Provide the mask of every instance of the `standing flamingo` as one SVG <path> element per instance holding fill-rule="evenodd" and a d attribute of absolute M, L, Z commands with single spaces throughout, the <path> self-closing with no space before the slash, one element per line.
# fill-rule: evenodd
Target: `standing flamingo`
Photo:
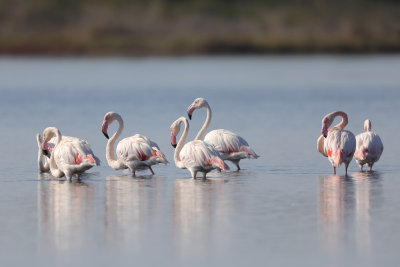
<path fill-rule="evenodd" d="M 218 129 L 210 132 L 205 136 L 204 141 L 209 144 L 215 147 L 221 155 L 224 160 L 228 160 L 235 164 L 238 171 L 240 170 L 239 161 L 245 158 L 254 158 L 254 159 L 259 157 L 249 146 L 246 140 L 240 136 L 230 131 L 223 129 Z M 205 132 L 207 129 L 210 123 L 212 115 L 211 109 L 207 101 L 203 98 L 197 98 L 188 108 L 187 112 L 190 120 L 192 116 L 194 109 L 207 108 L 207 116 L 205 121 L 202 127 L 195 138 L 195 140 L 202 140 Z"/>
<path fill-rule="evenodd" d="M 43 152 L 46 156 L 49 156 L 50 145 L 49 144 L 55 134 L 56 136 L 55 145 L 51 153 L 49 164 L 51 174 L 55 177 L 59 178 L 65 176 L 70 182 L 72 179 L 72 175 L 81 173 L 95 166 L 100 165 L 100 161 L 94 154 L 86 141 L 75 137 L 62 136 L 60 131 L 54 127 L 49 127 L 44 130 L 42 146 Z"/>
<path fill-rule="evenodd" d="M 39 171 L 43 173 L 44 172 L 49 172 L 50 170 L 49 165 L 49 161 L 47 157 L 44 158 L 45 162 L 43 165 L 43 161 L 44 153 L 42 147 L 41 138 L 40 134 L 37 134 L 36 136 L 38 147 L 38 167 Z M 50 142 L 49 143 L 50 145 Z"/>
<path fill-rule="evenodd" d="M 114 145 L 116 140 L 122 133 L 124 126 L 122 118 L 118 113 L 112 112 L 105 113 L 105 116 L 102 125 L 102 131 L 108 140 L 106 151 L 106 158 L 110 167 L 116 170 L 123 169 L 129 169 L 134 177 L 137 170 L 147 169 L 148 168 L 154 176 L 154 172 L 150 166 L 160 163 L 168 164 L 168 162 L 158 145 L 143 135 L 137 134 L 133 136 L 122 139 L 117 145 L 116 152 L 118 159 L 116 160 L 114 156 Z M 116 133 L 110 138 L 107 133 L 108 127 L 115 120 L 119 122 L 119 127 Z"/>
<path fill-rule="evenodd" d="M 357 135 L 356 138 L 356 150 L 354 156 L 355 159 L 359 165 L 362 172 L 363 170 L 363 165 L 366 164 L 370 167 L 370 171 L 372 171 L 372 167 L 374 163 L 378 161 L 383 151 L 383 143 L 378 135 L 371 131 L 371 121 L 367 119 L 364 123 L 364 132 Z"/>
<path fill-rule="evenodd" d="M 348 123 L 348 119 L 347 114 L 342 111 L 336 111 L 326 115 L 322 120 L 322 134 L 317 141 L 317 148 L 320 153 L 328 158 L 332 165 L 334 169 L 334 174 L 336 174 L 336 167 L 340 166 L 343 162 L 345 165 L 346 177 L 347 173 L 348 166 L 352 159 L 356 146 L 356 141 L 353 133 L 347 130 L 343 130 Z M 342 117 L 342 121 L 340 123 L 328 130 L 337 115 L 338 116 Z"/>
<path fill-rule="evenodd" d="M 189 127 L 188 120 L 184 117 L 180 117 L 174 122 L 172 124 L 170 128 L 171 134 L 171 145 L 176 147 L 174 154 L 174 160 L 177 167 L 183 169 L 188 169 L 192 176 L 192 178 L 196 179 L 197 172 L 203 172 L 203 179 L 205 179 L 208 172 L 214 169 L 219 169 L 228 170 L 229 168 L 225 163 L 221 157 L 217 150 L 210 145 L 201 140 L 197 140 L 191 141 L 184 145 L 188 133 Z M 180 126 L 183 121 L 185 129 L 178 143 L 176 143 L 176 137 L 180 131 Z"/>

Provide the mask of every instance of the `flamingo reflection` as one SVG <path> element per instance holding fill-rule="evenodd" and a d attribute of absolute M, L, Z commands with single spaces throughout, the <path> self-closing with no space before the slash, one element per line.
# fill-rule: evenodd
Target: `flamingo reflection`
<path fill-rule="evenodd" d="M 339 176 L 336 175 L 327 177 L 320 177 L 319 209 L 320 225 L 320 234 L 323 248 L 329 255 L 334 256 L 345 253 L 349 249 L 353 249 L 354 244 L 354 250 L 362 255 L 369 254 L 371 247 L 371 233 L 370 228 L 371 218 L 370 214 L 371 196 L 371 186 L 375 186 L 377 180 L 379 181 L 379 173 L 360 173 L 352 173 L 351 177 Z M 353 231 L 354 233 L 354 243 L 353 240 Z"/>
<path fill-rule="evenodd" d="M 229 234 L 223 234 L 227 230 L 229 217 L 232 212 L 231 205 L 224 204 L 229 193 L 224 192 L 224 184 L 226 181 L 222 179 L 209 179 L 205 180 L 185 179 L 176 179 L 174 185 L 172 207 L 173 236 L 175 243 L 175 248 L 180 257 L 188 259 L 192 259 L 206 254 L 211 248 L 209 247 L 210 243 L 214 243 L 219 241 L 225 243 L 219 247 L 224 247 L 230 242 L 226 240 L 210 242 L 216 235 L 228 238 Z"/>
<path fill-rule="evenodd" d="M 106 240 L 107 246 L 114 248 L 138 252 L 146 247 L 152 247 L 147 245 L 153 241 L 149 234 L 154 234 L 158 231 L 152 227 L 155 219 L 160 217 L 155 215 L 163 212 L 163 196 L 160 192 L 164 189 L 164 184 L 161 179 L 157 177 L 145 176 L 138 178 L 133 178 L 130 176 L 125 176 L 111 175 L 106 178 L 105 222 Z"/>
<path fill-rule="evenodd" d="M 37 191 L 38 201 L 38 221 L 40 244 L 40 248 L 44 250 L 54 250 L 58 251 L 75 250 L 85 247 L 85 234 L 90 227 L 88 222 L 92 220 L 93 210 L 94 188 L 90 185 L 80 181 L 69 182 L 54 180 L 43 180 L 38 183 Z"/>

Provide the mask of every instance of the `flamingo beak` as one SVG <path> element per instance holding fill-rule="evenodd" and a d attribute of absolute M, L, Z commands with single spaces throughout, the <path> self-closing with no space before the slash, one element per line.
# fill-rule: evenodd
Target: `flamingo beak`
<path fill-rule="evenodd" d="M 321 133 L 324 137 L 325 138 L 326 138 L 328 133 L 328 129 L 327 129 L 326 125 L 324 125 L 321 131 Z"/>
<path fill-rule="evenodd" d="M 48 145 L 46 140 L 43 140 L 42 145 L 42 150 L 44 155 L 50 158 L 50 154 L 48 150 Z"/>
<path fill-rule="evenodd" d="M 44 150 L 42 149 L 44 155 L 48 157 L 49 158 L 50 158 L 50 154 L 48 150 Z"/>
<path fill-rule="evenodd" d="M 109 139 L 108 132 L 107 134 L 108 126 L 108 125 L 106 121 L 104 121 L 102 125 L 102 132 L 107 139 Z"/>
<path fill-rule="evenodd" d="M 175 149 L 177 145 L 176 139 L 176 135 L 175 137 L 172 133 L 171 136 L 171 144 Z"/>
<path fill-rule="evenodd" d="M 191 120 L 193 111 L 195 110 L 195 106 L 193 102 L 188 108 L 187 111 L 189 119 Z"/>

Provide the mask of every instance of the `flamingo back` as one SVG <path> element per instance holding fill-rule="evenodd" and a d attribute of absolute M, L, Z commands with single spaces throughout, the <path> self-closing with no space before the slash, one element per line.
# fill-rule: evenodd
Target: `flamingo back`
<path fill-rule="evenodd" d="M 351 131 L 334 129 L 329 132 L 324 144 L 324 151 L 327 156 L 334 167 L 337 167 L 343 163 L 349 164 L 354 154 L 356 147 L 356 140 L 353 133 L 349 132 Z"/>
<path fill-rule="evenodd" d="M 118 144 L 116 150 L 118 158 L 124 161 L 136 161 L 134 160 L 144 161 L 149 159 L 154 156 L 152 146 L 151 148 L 152 142 L 148 138 L 137 133 L 136 135 L 122 139 Z"/>
<path fill-rule="evenodd" d="M 230 169 L 223 161 L 218 151 L 212 146 L 200 140 L 196 140 L 187 143 L 181 150 L 180 155 L 181 161 L 186 168 L 198 168 L 202 169 L 213 168 Z"/>
<path fill-rule="evenodd" d="M 258 156 L 249 146 L 246 140 L 240 136 L 230 131 L 223 129 L 217 129 L 219 130 L 214 130 L 210 132 L 205 136 L 204 141 L 208 144 L 210 144 L 215 147 L 215 149 L 224 154 L 228 154 L 241 152 L 245 152 L 247 155 L 247 157 L 253 158 L 257 158 Z"/>
<path fill-rule="evenodd" d="M 100 160 L 95 156 L 88 143 L 84 140 L 77 138 L 73 137 L 63 136 L 61 141 L 56 148 L 54 152 L 55 159 L 58 166 L 67 165 L 78 165 L 82 163 L 88 163 L 94 166 L 96 165 L 100 165 Z"/>

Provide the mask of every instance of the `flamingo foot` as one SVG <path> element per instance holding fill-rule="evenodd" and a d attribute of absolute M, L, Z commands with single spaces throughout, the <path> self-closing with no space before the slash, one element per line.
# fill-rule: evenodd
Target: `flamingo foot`
<path fill-rule="evenodd" d="M 149 167 L 150 172 L 151 170 L 152 175 L 154 175 L 155 174 L 150 165 Z"/>

